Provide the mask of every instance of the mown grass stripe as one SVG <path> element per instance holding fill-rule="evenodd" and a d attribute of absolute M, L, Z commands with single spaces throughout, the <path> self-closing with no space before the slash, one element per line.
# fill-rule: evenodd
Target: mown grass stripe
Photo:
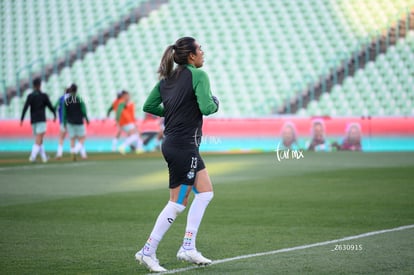
<path fill-rule="evenodd" d="M 293 247 L 264 252 L 242 255 L 218 260 L 214 260 L 211 265 L 219 264 L 245 259 L 264 256 L 272 255 L 282 253 L 295 251 L 300 250 L 332 244 L 345 241 L 353 240 L 386 233 L 405 230 L 414 228 L 414 224 L 403 226 L 394 228 L 375 231 L 365 233 L 357 235 L 350 236 L 338 239 L 321 242 Z M 176 269 L 161 273 L 163 274 L 174 274 L 191 270 L 198 268 L 200 266 L 192 266 L 184 268 Z"/>

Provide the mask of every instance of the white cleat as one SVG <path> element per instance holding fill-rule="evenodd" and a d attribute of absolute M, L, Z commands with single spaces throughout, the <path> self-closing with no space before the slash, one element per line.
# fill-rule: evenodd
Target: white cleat
<path fill-rule="evenodd" d="M 36 162 L 36 158 L 29 157 L 29 162 L 33 163 Z"/>
<path fill-rule="evenodd" d="M 121 146 L 118 147 L 118 150 L 120 154 L 125 155 L 126 153 L 126 148 L 125 147 L 121 145 Z"/>
<path fill-rule="evenodd" d="M 164 267 L 160 266 L 159 263 L 158 259 L 157 259 L 155 254 L 151 255 L 152 256 L 147 256 L 143 254 L 142 249 L 135 254 L 135 256 L 136 260 L 147 268 L 152 272 L 163 272 L 167 271 Z"/>
<path fill-rule="evenodd" d="M 177 253 L 177 259 L 183 261 L 185 261 L 199 265 L 208 265 L 212 263 L 212 262 L 210 259 L 206 258 L 199 252 L 195 249 L 189 250 L 185 250 L 182 246 Z"/>

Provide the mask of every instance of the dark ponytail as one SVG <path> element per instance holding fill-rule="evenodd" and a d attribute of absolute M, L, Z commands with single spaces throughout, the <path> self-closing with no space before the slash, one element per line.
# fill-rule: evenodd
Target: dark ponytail
<path fill-rule="evenodd" d="M 168 78 L 171 74 L 173 69 L 174 63 L 174 47 L 173 45 L 169 45 L 165 50 L 160 63 L 158 71 L 159 75 L 159 78 L 162 79 Z"/>
<path fill-rule="evenodd" d="M 196 54 L 195 38 L 190 37 L 184 37 L 177 40 L 174 45 L 170 45 L 165 50 L 158 69 L 159 77 L 161 79 L 169 78 L 173 74 L 174 70 L 174 62 L 179 65 L 183 65 L 188 64 L 188 57 L 190 53 Z"/>

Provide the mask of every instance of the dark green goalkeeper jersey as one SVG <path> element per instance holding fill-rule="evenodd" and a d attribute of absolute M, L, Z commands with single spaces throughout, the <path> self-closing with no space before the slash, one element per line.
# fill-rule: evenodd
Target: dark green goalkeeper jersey
<path fill-rule="evenodd" d="M 143 111 L 149 113 L 160 116 L 165 117 L 165 127 L 164 134 L 166 138 L 175 143 L 182 144 L 194 144 L 202 135 L 203 115 L 208 115 L 217 112 L 218 107 L 212 98 L 209 79 L 205 72 L 196 68 L 192 65 L 185 65 L 177 70 L 170 78 L 161 80 L 153 89 L 144 104 Z"/>
<path fill-rule="evenodd" d="M 85 119 L 88 123 L 89 121 L 87 114 L 86 107 L 84 100 L 79 96 L 79 95 L 71 93 L 65 98 L 63 112 L 62 117 L 63 115 L 63 124 L 66 126 L 68 122 L 69 124 L 82 125 L 83 123 L 83 119 Z"/>

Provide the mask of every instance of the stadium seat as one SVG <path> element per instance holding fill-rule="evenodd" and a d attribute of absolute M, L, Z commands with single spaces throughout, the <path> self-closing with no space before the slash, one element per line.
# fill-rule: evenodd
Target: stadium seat
<path fill-rule="evenodd" d="M 16 0 L 14 1 L 0 1 L 0 17 L 2 28 L 0 48 L 8 50 L 1 52 L 0 72 L 7 82 L 8 86 L 15 84 L 15 71 L 38 58 L 43 58 L 46 64 L 54 61 L 54 50 L 60 48 L 59 55 L 63 56 L 66 50 L 59 47 L 78 36 L 81 41 L 87 41 L 88 36 L 97 34 L 100 29 L 109 27 L 114 22 L 145 0 L 132 1 L 128 0 L 107 0 L 93 1 L 71 0 L 46 0 L 34 1 Z M 70 44 L 68 50 L 73 50 L 76 44 Z M 6 76 L 3 72 L 7 72 Z"/>
<path fill-rule="evenodd" d="M 137 106 L 141 106 L 146 96 L 157 80 L 156 70 L 164 48 L 179 36 L 192 35 L 199 39 L 205 50 L 205 69 L 209 74 L 213 92 L 230 104 L 222 104 L 219 116 L 250 116 L 270 114 L 299 91 L 339 64 L 369 38 L 371 33 L 383 30 L 400 16 L 407 6 L 406 1 L 374 1 L 370 7 L 357 1 L 338 1 L 316 0 L 298 5 L 291 0 L 233 1 L 171 0 L 120 34 L 73 64 L 56 76 L 52 76 L 43 86 L 54 94 L 61 94 L 62 87 L 69 82 L 79 82 L 86 93 L 106 106 L 105 100 L 112 98 L 115 91 L 121 89 L 130 90 Z M 1 72 L 7 72 L 7 78 L 14 79 L 14 70 L 36 55 L 48 59 L 56 46 L 80 33 L 91 35 L 93 31 L 89 26 L 99 24 L 102 17 L 109 17 L 108 24 L 127 13 L 129 9 L 141 2 L 108 0 L 97 1 L 61 1 L 43 0 L 24 6 L 21 0 L 10 3 L 2 1 L 2 20 L 11 20 L 3 35 L 7 37 L 1 42 L 10 58 L 2 57 Z M 400 49 L 390 50 L 389 56 L 379 57 L 361 73 L 357 74 L 351 82 L 333 90 L 327 98 L 323 97 L 320 103 L 313 101 L 306 110 L 299 110 L 304 114 L 359 114 L 361 108 L 354 108 L 350 101 L 355 98 L 366 103 L 367 110 L 372 111 L 376 105 L 365 101 L 398 83 L 406 95 L 412 86 L 413 54 L 414 42 L 408 42 Z M 38 39 L 36 32 L 29 34 L 28 19 L 22 19 L 23 27 L 17 31 L 17 20 L 22 18 L 23 6 L 45 15 L 37 27 L 47 29 L 48 39 Z M 91 109 L 91 117 L 100 117 L 106 108 L 96 107 Z M 397 101 L 396 105 L 403 114 L 412 112 Z M 42 41 L 30 48 L 25 45 L 33 41 Z M 197 10 L 199 16 L 190 16 L 189 10 Z M 336 103 L 348 100 L 344 108 Z M 9 12 L 19 14 L 14 17 L 7 16 Z M 65 10 L 77 15 L 71 18 Z"/>
<path fill-rule="evenodd" d="M 346 79 L 342 86 L 337 85 L 328 96 L 331 101 L 335 101 L 350 105 L 356 99 L 364 104 L 368 108 L 354 108 L 352 114 L 355 115 L 412 115 L 414 108 L 412 104 L 413 94 L 414 71 L 407 60 L 411 60 L 414 56 L 414 52 L 407 51 L 408 45 L 414 41 L 414 37 L 412 33 L 404 40 L 400 40 L 397 45 L 393 46 L 384 54 L 379 56 L 375 62 L 371 62 L 362 70 L 360 70 L 351 78 Z M 324 102 L 318 102 L 314 108 L 324 109 Z M 337 115 L 346 115 L 346 113 L 336 111 Z M 345 94 L 345 99 L 341 94 Z M 330 114 L 329 111 L 324 114 Z"/>

